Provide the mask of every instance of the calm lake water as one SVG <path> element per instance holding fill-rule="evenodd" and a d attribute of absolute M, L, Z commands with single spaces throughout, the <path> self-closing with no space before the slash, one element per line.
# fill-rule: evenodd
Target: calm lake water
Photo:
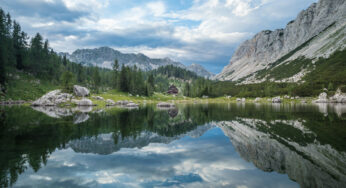
<path fill-rule="evenodd" d="M 204 105 L 181 105 L 174 109 L 158 109 L 154 106 L 147 106 L 136 109 L 123 109 L 115 108 L 95 111 L 90 108 L 74 109 L 17 107 L 1 107 L 0 116 L 1 127 L 0 132 L 0 187 L 155 187 L 234 187 L 238 188 L 263 187 L 346 187 L 346 105 L 291 105 L 277 104 L 273 105 L 245 104 L 229 104 L 217 105 Z"/>

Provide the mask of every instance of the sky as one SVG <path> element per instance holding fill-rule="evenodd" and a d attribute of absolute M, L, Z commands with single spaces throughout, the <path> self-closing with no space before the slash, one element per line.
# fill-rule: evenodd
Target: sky
<path fill-rule="evenodd" d="M 0 0 L 0 7 L 11 14 L 13 18 L 21 24 L 23 30 L 32 36 L 39 31 L 50 42 L 50 46 L 57 52 L 67 52 L 72 53 L 75 49 L 92 48 L 108 46 L 125 53 L 142 53 L 152 58 L 162 58 L 167 57 L 187 65 L 194 63 L 200 64 L 212 73 L 218 73 L 228 64 L 231 57 L 239 44 L 262 30 L 284 28 L 288 22 L 294 19 L 298 13 L 317 0 Z"/>

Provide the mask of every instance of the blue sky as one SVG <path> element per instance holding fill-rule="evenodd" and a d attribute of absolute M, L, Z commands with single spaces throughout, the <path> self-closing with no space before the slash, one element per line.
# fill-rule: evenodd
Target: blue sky
<path fill-rule="evenodd" d="M 142 53 L 153 58 L 160 58 L 167 57 L 185 64 L 197 63 L 202 65 L 212 72 L 217 73 L 228 63 L 233 53 L 241 42 L 252 37 L 256 33 L 262 30 L 269 29 L 283 28 L 290 20 L 294 19 L 301 10 L 306 9 L 309 5 L 317 0 L 18 0 L 0 0 L 0 7 L 9 12 L 21 25 L 23 29 L 31 36 L 38 32 L 50 40 L 50 46 L 59 52 L 72 52 L 79 48 L 93 48 L 103 46 L 109 46 L 123 52 Z"/>

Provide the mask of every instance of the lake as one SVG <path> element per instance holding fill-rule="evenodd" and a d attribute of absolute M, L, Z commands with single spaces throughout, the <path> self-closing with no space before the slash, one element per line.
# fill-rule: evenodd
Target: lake
<path fill-rule="evenodd" d="M 107 109 L 78 108 L 66 109 L 62 108 L 1 107 L 0 116 L 1 128 L 0 187 L 231 187 L 240 188 L 263 187 L 344 187 L 346 183 L 346 105 L 269 104 L 203 104 L 179 105 L 175 108 L 159 109 L 151 105 L 130 109 L 113 108 Z"/>

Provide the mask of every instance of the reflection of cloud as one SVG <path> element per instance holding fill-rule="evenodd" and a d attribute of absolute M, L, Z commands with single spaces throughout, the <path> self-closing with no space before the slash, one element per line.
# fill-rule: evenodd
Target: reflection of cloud
<path fill-rule="evenodd" d="M 96 186 L 103 185 L 125 187 L 144 187 L 167 186 L 210 187 L 230 187 L 245 186 L 252 187 L 256 186 L 277 187 L 279 183 L 284 186 L 295 186 L 296 184 L 288 180 L 287 176 L 274 173 L 264 173 L 257 169 L 251 164 L 243 160 L 235 151 L 232 145 L 219 128 L 213 128 L 199 138 L 184 137 L 168 144 L 150 144 L 142 148 L 124 148 L 119 151 L 109 155 L 101 155 L 76 153 L 69 149 L 58 150 L 51 155 L 46 166 L 41 169 L 36 175 L 47 177 L 52 177 L 52 181 L 35 180 L 35 183 L 28 177 L 34 173 L 30 170 L 20 176 L 16 185 L 45 185 L 51 187 L 58 185 L 65 181 L 67 187 L 70 183 L 74 186 Z M 245 182 L 244 177 L 247 177 Z"/>

